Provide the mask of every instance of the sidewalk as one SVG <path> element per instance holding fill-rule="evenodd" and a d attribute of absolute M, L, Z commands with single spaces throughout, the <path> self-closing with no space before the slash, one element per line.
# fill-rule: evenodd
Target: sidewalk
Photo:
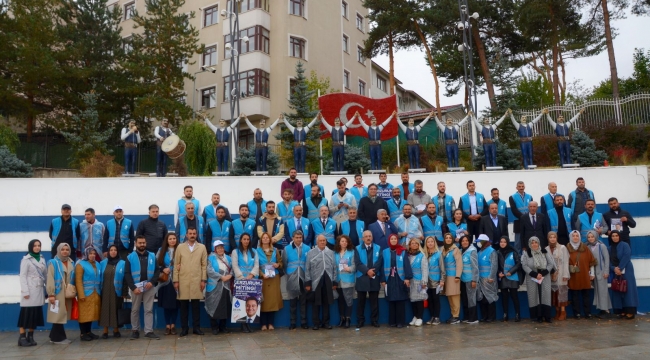
<path fill-rule="evenodd" d="M 361 329 L 305 330 L 301 329 L 290 331 L 286 328 L 262 332 L 258 330 L 252 334 L 209 335 L 207 330 L 205 336 L 190 335 L 184 338 L 161 335 L 161 340 L 129 340 L 130 331 L 123 331 L 123 338 L 80 342 L 78 332 L 68 331 L 68 336 L 73 342 L 68 346 L 55 345 L 48 342 L 48 331 L 37 332 L 35 336 L 38 346 L 23 348 L 17 346 L 18 332 L 0 333 L 1 359 L 154 359 L 158 360 L 207 358 L 223 360 L 236 359 L 323 359 L 336 358 L 349 360 L 354 359 L 498 359 L 542 358 L 551 359 L 650 359 L 650 317 L 642 316 L 633 321 L 619 320 L 602 321 L 590 320 L 570 320 L 548 324 L 531 323 L 528 319 L 523 319 L 521 323 L 465 325 L 448 325 L 413 327 L 398 329 L 384 326 L 380 328 L 366 327 Z"/>

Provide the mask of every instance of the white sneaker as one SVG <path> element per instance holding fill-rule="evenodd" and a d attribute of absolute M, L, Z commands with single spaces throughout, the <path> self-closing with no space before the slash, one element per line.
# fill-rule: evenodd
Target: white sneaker
<path fill-rule="evenodd" d="M 467 324 L 477 324 L 480 322 L 477 320 L 473 320 L 475 321 L 468 321 Z"/>
<path fill-rule="evenodd" d="M 409 324 L 411 326 L 415 325 L 415 323 L 417 319 L 418 318 L 414 317 L 413 318 Z"/>
<path fill-rule="evenodd" d="M 425 322 L 425 324 L 430 325 L 432 325 L 434 320 L 432 317 L 429 321 Z"/>
<path fill-rule="evenodd" d="M 415 326 L 418 327 L 422 326 L 422 319 L 417 319 L 415 322 Z"/>
<path fill-rule="evenodd" d="M 64 340 L 57 342 L 50 341 L 54 344 L 59 345 L 67 345 L 71 343 L 71 340 L 67 339 L 64 339 Z"/>

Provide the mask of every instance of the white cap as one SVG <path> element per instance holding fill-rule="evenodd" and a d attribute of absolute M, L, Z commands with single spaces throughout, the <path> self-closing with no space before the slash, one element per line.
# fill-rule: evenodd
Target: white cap
<path fill-rule="evenodd" d="M 114 208 L 114 211 L 120 210 L 124 210 L 123 209 L 120 205 L 116 205 Z"/>
<path fill-rule="evenodd" d="M 213 249 L 217 247 L 218 246 L 222 246 L 225 244 L 220 240 L 216 240 L 212 243 L 212 247 Z"/>
<path fill-rule="evenodd" d="M 489 237 L 485 234 L 480 234 L 477 239 L 476 242 L 485 241 L 490 242 L 490 241 Z"/>

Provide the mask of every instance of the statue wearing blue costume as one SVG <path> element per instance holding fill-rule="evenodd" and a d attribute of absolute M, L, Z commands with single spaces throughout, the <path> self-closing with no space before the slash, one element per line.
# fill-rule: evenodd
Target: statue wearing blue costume
<path fill-rule="evenodd" d="M 335 118 L 334 122 L 334 126 L 329 125 L 326 121 L 323 121 L 323 116 L 319 113 L 319 117 L 322 123 L 325 127 L 331 134 L 332 140 L 333 171 L 344 171 L 344 157 L 345 133 L 348 128 L 346 123 L 342 125 L 340 118 Z"/>
<path fill-rule="evenodd" d="M 256 167 L 256 171 L 267 171 L 268 143 L 268 139 L 271 132 L 277 124 L 281 118 L 276 119 L 268 128 L 265 128 L 266 123 L 265 119 L 260 120 L 259 125 L 259 129 L 252 125 L 248 118 L 244 114 L 244 118 L 248 127 L 254 133 L 255 141 L 255 149 Z"/>
<path fill-rule="evenodd" d="M 382 163 L 381 134 L 382 131 L 397 114 L 394 110 L 390 117 L 380 125 L 377 125 L 377 119 L 372 115 L 370 115 L 371 124 L 369 127 L 361 118 L 359 122 L 364 129 L 368 134 L 371 163 L 371 170 L 377 170 L 381 169 Z M 355 116 L 360 118 L 360 115 L 357 111 L 354 116 L 350 121 L 353 121 Z"/>
<path fill-rule="evenodd" d="M 205 123 L 209 126 L 216 136 L 217 150 L 216 149 L 217 165 L 218 172 L 228 172 L 229 152 L 229 142 L 232 130 L 236 128 L 241 118 L 246 116 L 243 113 L 227 127 L 226 125 L 226 121 L 222 119 L 219 122 L 219 126 L 217 127 L 212 124 L 206 116 L 204 119 Z"/>
<path fill-rule="evenodd" d="M 472 117 L 474 123 L 479 133 L 481 134 L 483 147 L 485 157 L 485 161 L 486 167 L 493 167 L 497 166 L 496 161 L 496 131 L 498 126 L 504 121 L 506 117 L 511 111 L 509 108 L 508 111 L 498 120 L 493 124 L 491 124 L 489 119 L 485 117 L 483 125 L 478 121 L 476 117 Z"/>
<path fill-rule="evenodd" d="M 452 168 L 456 168 L 459 166 L 458 157 L 458 144 L 460 128 L 472 116 L 472 112 L 470 110 L 466 117 L 457 124 L 455 126 L 451 117 L 446 117 L 446 126 L 442 124 L 440 120 L 436 117 L 434 118 L 441 132 L 443 132 L 443 137 L 445 141 L 448 164 L 448 167 Z"/>
<path fill-rule="evenodd" d="M 522 116 L 521 123 L 517 123 L 517 122 L 511 112 L 510 117 L 512 122 L 514 126 L 517 131 L 520 141 L 520 149 L 521 149 L 524 166 L 525 169 L 528 169 L 528 166 L 533 164 L 533 153 L 532 142 L 533 132 L 532 127 L 536 122 L 540 120 L 543 115 L 548 113 L 548 109 L 544 109 L 541 114 L 528 124 L 526 116 Z"/>
<path fill-rule="evenodd" d="M 570 136 L 570 127 L 578 118 L 584 111 L 586 109 L 582 108 L 572 119 L 565 123 L 563 115 L 559 115 L 557 120 L 557 124 L 554 122 L 548 113 L 546 114 L 548 122 L 550 123 L 557 137 L 557 143 L 558 149 L 560 156 L 560 165 L 568 164 L 572 163 L 571 159 Z"/>
<path fill-rule="evenodd" d="M 317 116 L 305 127 L 303 127 L 303 120 L 299 119 L 296 122 L 296 127 L 293 127 L 283 115 L 280 115 L 284 123 L 293 135 L 294 139 L 294 166 L 299 173 L 305 173 L 306 151 L 306 145 L 307 135 L 314 124 L 321 119 L 320 111 Z"/>
<path fill-rule="evenodd" d="M 409 118 L 408 122 L 408 126 L 405 126 L 398 117 L 397 122 L 399 126 L 405 134 L 407 142 L 407 148 L 408 152 L 409 162 L 410 169 L 416 169 L 420 168 L 419 155 L 420 155 L 419 144 L 419 133 L 429 120 L 435 114 L 432 110 L 427 117 L 419 124 L 416 126 L 414 126 L 414 120 Z"/>

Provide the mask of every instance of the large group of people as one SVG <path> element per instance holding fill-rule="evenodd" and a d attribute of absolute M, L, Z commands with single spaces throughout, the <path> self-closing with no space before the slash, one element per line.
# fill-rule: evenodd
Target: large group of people
<path fill-rule="evenodd" d="M 348 328 L 353 324 L 353 297 L 357 295 L 356 327 L 366 325 L 366 302 L 370 305 L 369 325 L 379 327 L 379 296 L 381 292 L 388 303 L 388 324 L 392 327 L 488 322 L 497 321 L 497 302 L 501 292 L 502 321 L 522 321 L 518 290 L 525 285 L 531 320 L 540 322 L 567 319 L 566 308 L 570 303 L 574 319 L 610 316 L 633 319 L 639 302 L 631 255 L 629 229 L 637 226 L 632 216 L 620 207 L 616 197 L 608 200 L 610 210 L 604 214 L 596 212 L 594 195 L 579 177 L 566 203 L 553 182 L 537 204 L 520 180 L 507 202 L 499 197 L 499 188 L 491 189 L 489 197 L 480 194 L 474 181 L 467 181 L 467 193 L 457 198 L 447 193 L 444 181 L 436 184 L 437 193 L 425 193 L 423 181 L 410 182 L 408 173 L 401 174 L 402 183 L 395 186 L 386 182 L 386 174 L 379 174 L 379 182 L 364 186 L 362 175 L 356 174 L 350 187 L 345 177 L 336 182 L 336 189 L 328 195 L 315 173 L 305 187 L 296 177 L 298 171 L 291 169 L 281 188 L 279 203 L 264 198 L 261 189 L 254 189 L 252 201 L 238 206 L 239 217 L 233 218 L 217 192 L 211 196 L 210 203 L 203 207 L 188 185 L 176 205 L 174 233 L 159 218 L 159 206 L 149 205 L 149 216 L 136 225 L 126 217 L 121 206 L 114 207 L 114 217 L 104 225 L 96 219 L 93 208 L 85 209 L 83 222 L 71 217 L 71 205 L 64 204 L 49 228 L 53 259 L 46 264 L 41 253 L 42 241 L 32 240 L 21 263 L 20 346 L 34 346 L 33 329 L 44 325 L 41 299 L 47 298 L 47 322 L 52 324 L 49 340 L 56 344 L 69 344 L 63 325 L 75 314 L 82 342 L 100 338 L 120 337 L 120 314 L 126 298 L 131 298 L 131 340 L 140 338 L 140 307 L 144 307 L 144 338 L 160 339 L 154 332 L 153 311 L 155 297 L 165 316 L 165 335 L 175 335 L 178 313 L 180 308 L 181 337 L 190 334 L 189 313 L 192 309 L 192 334 L 203 335 L 200 325 L 201 299 L 210 319 L 212 334 L 227 333 L 231 313 L 233 281 L 262 279 L 261 330 L 274 331 L 275 315 L 283 306 L 280 277 L 285 277 L 290 309 L 290 329 L 307 328 L 307 303 L 312 305 L 312 329 L 331 329 L 330 305 L 338 302 L 339 327 Z M 451 318 L 441 319 L 441 297 L 447 296 Z M 514 220 L 514 242 L 509 238 L 508 217 Z M 101 336 L 93 333 L 91 323 L 96 322 L 104 330 Z M 406 303 L 411 302 L 413 319 L 406 319 Z M 242 332 L 252 332 L 249 322 L 241 323 Z M 610 291 L 607 284 L 615 280 L 617 286 Z M 425 300 L 428 304 L 429 317 L 425 319 Z M 592 304 L 598 311 L 592 315 Z"/>

